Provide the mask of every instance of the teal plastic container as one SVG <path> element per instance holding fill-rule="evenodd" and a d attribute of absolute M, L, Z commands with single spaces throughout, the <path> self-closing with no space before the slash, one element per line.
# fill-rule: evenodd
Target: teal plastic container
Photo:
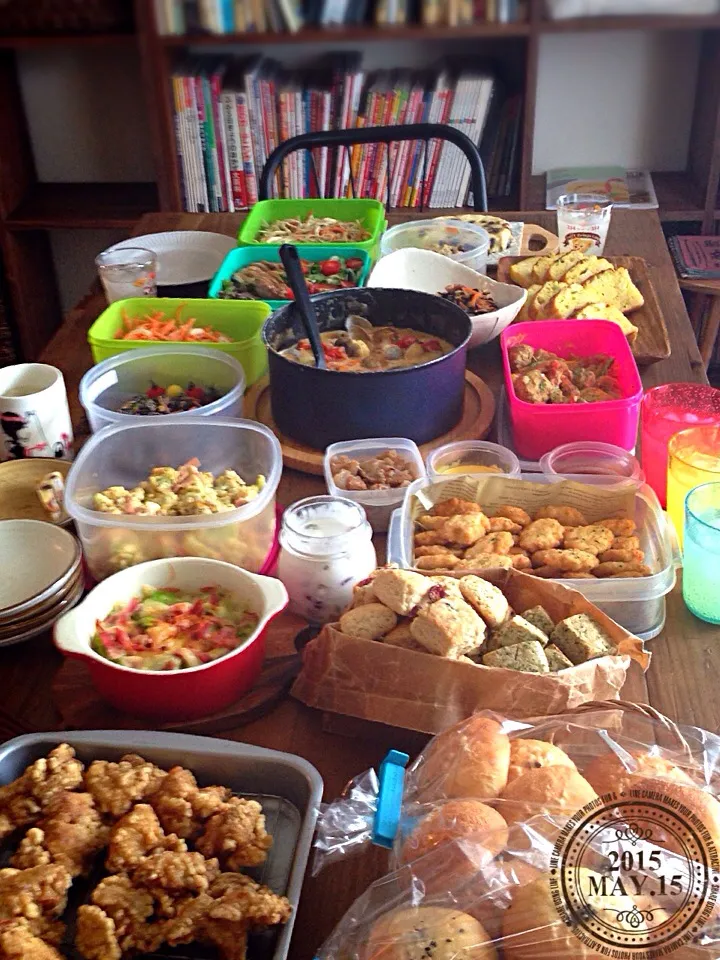
<path fill-rule="evenodd" d="M 246 387 L 259 379 L 267 370 L 267 352 L 261 338 L 262 325 L 272 311 L 268 304 L 262 301 L 160 298 L 142 297 L 113 302 L 107 307 L 90 328 L 87 337 L 95 364 L 124 352 L 154 345 L 171 346 L 168 341 L 128 341 L 115 339 L 115 334 L 121 329 L 124 314 L 131 316 L 149 316 L 160 310 L 170 319 L 178 310 L 181 321 L 194 318 L 201 327 L 207 325 L 232 338 L 228 343 L 202 343 L 198 345 L 222 351 L 237 359 L 245 370 Z"/>
<path fill-rule="evenodd" d="M 211 283 L 209 294 L 210 298 L 218 298 L 224 281 L 230 278 L 234 272 L 251 263 L 261 261 L 280 262 L 279 247 L 262 245 L 235 248 L 228 253 Z M 358 247 L 351 247 L 343 245 L 299 245 L 297 249 L 299 258 L 311 261 L 320 261 L 336 256 L 347 258 L 355 257 L 363 261 L 357 285 L 362 287 L 366 284 L 371 264 L 371 258 L 367 251 Z M 259 301 L 268 304 L 273 311 L 286 305 L 289 301 L 284 299 Z M 247 302 L 234 300 L 229 302 Z"/>
<path fill-rule="evenodd" d="M 239 245 L 244 246 L 262 244 L 256 238 L 264 225 L 281 219 L 305 217 L 311 213 L 318 217 L 329 217 L 344 221 L 351 222 L 359 220 L 371 236 L 365 241 L 342 244 L 332 244 L 335 249 L 345 249 L 352 247 L 364 249 L 374 258 L 378 252 L 380 238 L 387 225 L 383 204 L 379 200 L 365 199 L 310 199 L 276 199 L 257 202 L 252 208 L 241 226 L 238 236 Z M 319 243 L 324 248 L 331 245 Z"/>

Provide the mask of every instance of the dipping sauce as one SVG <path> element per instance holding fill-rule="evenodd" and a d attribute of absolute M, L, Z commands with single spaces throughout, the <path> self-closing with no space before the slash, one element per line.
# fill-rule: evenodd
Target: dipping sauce
<path fill-rule="evenodd" d="M 493 465 L 486 465 L 467 463 L 462 463 L 445 467 L 437 468 L 437 472 L 442 474 L 455 475 L 489 473 L 497 473 L 499 474 L 503 472 L 499 466 Z"/>
<path fill-rule="evenodd" d="M 285 511 L 280 536 L 281 551 L 278 564 L 278 576 L 288 591 L 291 610 L 312 623 L 322 624 L 336 621 L 352 599 L 352 586 L 368 577 L 377 566 L 375 549 L 372 543 L 372 530 L 361 506 L 341 497 L 319 496 L 300 500 Z"/>

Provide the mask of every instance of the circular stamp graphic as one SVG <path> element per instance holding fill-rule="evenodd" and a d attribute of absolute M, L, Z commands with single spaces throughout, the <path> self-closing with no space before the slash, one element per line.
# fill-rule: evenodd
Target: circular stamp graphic
<path fill-rule="evenodd" d="M 560 918 L 580 941 L 601 955 L 624 960 L 670 956 L 684 944 L 700 941 L 703 932 L 715 919 L 715 907 L 720 887 L 720 863 L 714 839 L 696 814 L 676 799 L 654 791 L 630 791 L 618 796 L 605 796 L 590 803 L 569 820 L 558 837 L 551 857 L 550 884 L 554 904 Z"/>

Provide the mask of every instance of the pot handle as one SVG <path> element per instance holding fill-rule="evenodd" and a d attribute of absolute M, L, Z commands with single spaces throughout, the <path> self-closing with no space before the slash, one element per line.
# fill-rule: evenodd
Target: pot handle
<path fill-rule="evenodd" d="M 252 573 L 248 571 L 242 571 L 248 576 L 263 590 L 267 600 L 267 608 L 264 619 L 266 622 L 273 617 L 283 611 L 290 601 L 284 584 L 276 578 Z"/>
<path fill-rule="evenodd" d="M 86 658 L 89 650 L 87 640 L 80 637 L 77 628 L 79 623 L 82 604 L 62 616 L 54 625 L 53 636 L 55 646 L 66 655 Z"/>

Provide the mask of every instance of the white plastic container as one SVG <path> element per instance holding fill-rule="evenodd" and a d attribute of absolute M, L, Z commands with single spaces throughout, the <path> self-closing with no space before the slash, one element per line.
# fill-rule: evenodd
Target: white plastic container
<path fill-rule="evenodd" d="M 562 479 L 568 476 L 584 475 L 605 478 L 610 482 L 632 482 L 640 485 L 645 482 L 645 475 L 637 459 L 630 453 L 622 448 L 612 444 L 593 441 L 577 441 L 560 445 L 542 457 L 539 462 L 542 472 L 555 479 Z"/>
<path fill-rule="evenodd" d="M 282 472 L 282 457 L 279 442 L 269 429 L 253 421 L 190 416 L 179 418 L 136 418 L 133 424 L 107 427 L 91 437 L 82 449 L 67 479 L 65 508 L 75 521 L 91 575 L 99 581 L 119 570 L 147 560 L 180 556 L 199 556 L 231 562 L 252 572 L 259 572 L 272 546 L 276 523 L 275 496 Z M 177 467 L 195 456 L 200 462 L 200 469 L 216 475 L 226 469 L 235 469 L 246 482 L 253 483 L 259 474 L 267 480 L 259 495 L 244 505 L 226 512 L 196 516 L 146 516 L 116 515 L 92 510 L 92 495 L 114 484 L 130 489 L 146 478 L 154 466 L 169 465 Z"/>
<path fill-rule="evenodd" d="M 139 415 L 118 412 L 118 407 L 133 396 L 144 393 L 152 383 L 165 387 L 175 383 L 185 388 L 190 381 L 203 388 L 213 387 L 222 393 L 218 399 L 202 407 L 189 411 L 160 415 L 158 419 L 194 416 L 213 417 L 235 417 L 241 414 L 245 380 L 243 368 L 234 358 L 217 350 L 191 345 L 175 343 L 169 346 L 155 346 L 119 354 L 97 364 L 85 373 L 79 385 L 79 398 L 86 412 L 91 431 L 95 432 L 107 426 L 136 423 Z"/>
<path fill-rule="evenodd" d="M 486 273 L 490 239 L 489 234 L 481 226 L 449 217 L 439 217 L 434 219 L 416 220 L 396 225 L 385 232 L 380 239 L 380 256 L 383 257 L 397 250 L 408 248 L 419 248 L 439 253 L 482 274 Z"/>
<path fill-rule="evenodd" d="M 646 563 L 655 572 L 648 577 L 606 580 L 558 580 L 552 581 L 578 591 L 628 631 L 646 641 L 653 639 L 663 630 L 666 616 L 666 596 L 676 585 L 676 571 L 681 565 L 681 556 L 674 528 L 661 508 L 654 491 L 646 483 L 637 490 L 635 501 L 635 520 L 641 547 L 645 553 Z M 407 490 L 403 507 L 392 514 L 387 543 L 387 562 L 407 568 L 413 568 L 413 545 L 414 525 L 409 511 L 410 498 L 419 490 L 430 485 L 432 480 L 416 481 Z M 558 482 L 547 475 L 523 475 L 521 479 L 539 483 Z M 605 482 L 605 477 L 576 476 L 568 478 L 582 483 Z"/>
<path fill-rule="evenodd" d="M 489 441 L 459 441 L 443 445 L 430 452 L 427 457 L 427 473 L 432 480 L 445 480 L 457 475 L 466 473 L 471 475 L 494 474 L 504 474 L 519 479 L 521 472 L 520 464 L 517 457 L 510 449 Z M 468 465 L 468 470 L 463 469 L 464 464 Z M 476 469 L 485 466 L 488 470 Z"/>
<path fill-rule="evenodd" d="M 394 489 L 377 491 L 348 491 L 337 486 L 334 481 L 330 467 L 331 460 L 338 455 L 344 455 L 359 460 L 371 458 L 389 450 L 395 450 L 414 466 L 415 479 L 426 478 L 425 465 L 417 445 L 409 439 L 395 437 L 339 442 L 326 447 L 324 462 L 324 471 L 327 489 L 331 496 L 341 497 L 354 501 L 362 506 L 375 533 L 387 532 L 392 512 L 402 505 L 406 490 L 404 487 Z"/>

